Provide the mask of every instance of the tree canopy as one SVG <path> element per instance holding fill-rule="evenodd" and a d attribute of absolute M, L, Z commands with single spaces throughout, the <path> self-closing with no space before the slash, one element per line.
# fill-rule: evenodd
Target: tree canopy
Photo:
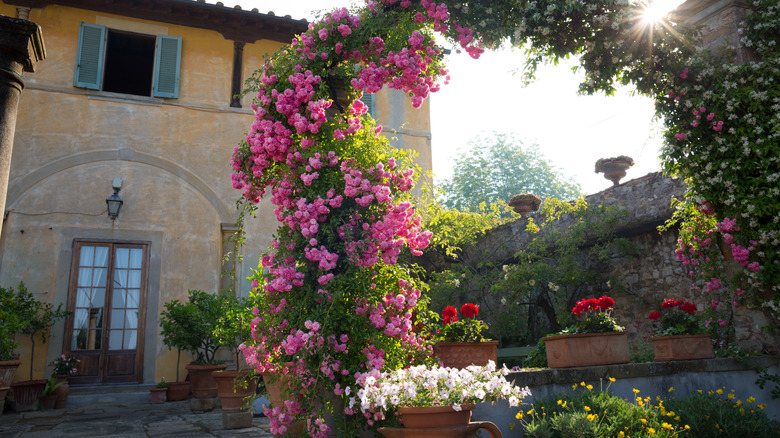
<path fill-rule="evenodd" d="M 483 134 L 469 141 L 469 152 L 456 159 L 452 178 L 441 183 L 443 203 L 446 207 L 475 212 L 480 210 L 480 204 L 490 205 L 499 200 L 507 201 L 515 194 L 532 193 L 543 199 L 550 197 L 566 200 L 576 198 L 582 195 L 580 185 L 565 177 L 543 155 L 538 144 L 528 144 L 516 134 L 495 132 L 488 134 Z"/>

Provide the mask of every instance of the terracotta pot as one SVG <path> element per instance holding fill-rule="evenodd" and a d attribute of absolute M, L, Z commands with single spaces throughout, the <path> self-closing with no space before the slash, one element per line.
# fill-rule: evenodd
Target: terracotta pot
<path fill-rule="evenodd" d="M 249 407 L 244 399 L 254 395 L 257 387 L 257 380 L 251 376 L 249 370 L 234 370 L 230 371 L 218 371 L 212 373 L 217 385 L 218 393 L 223 411 L 234 411 L 247 410 Z"/>
<path fill-rule="evenodd" d="M 285 402 L 282 393 L 283 389 L 289 384 L 289 377 L 286 375 L 281 375 L 276 378 L 271 373 L 262 373 L 262 377 L 264 382 L 265 388 L 272 407 L 280 406 Z M 305 421 L 297 421 L 288 426 L 287 430 L 287 434 L 291 434 L 291 436 L 304 436 L 305 426 L 306 426 Z M 274 435 L 274 437 L 280 437 L 284 435 Z"/>
<path fill-rule="evenodd" d="M 536 207 L 536 200 L 528 198 L 526 199 L 522 199 L 510 200 L 508 204 L 516 212 L 520 214 L 525 218 L 529 212 L 538 210 L 538 207 Z"/>
<path fill-rule="evenodd" d="M 56 375 L 57 383 L 62 383 L 51 393 L 56 396 L 56 402 L 53 409 L 60 409 L 64 408 L 69 394 L 69 390 L 68 375 Z"/>
<path fill-rule="evenodd" d="M 579 367 L 625 363 L 630 362 L 630 356 L 627 333 L 615 333 L 577 334 L 553 336 L 543 338 L 546 349 L 548 367 L 553 368 Z"/>
<path fill-rule="evenodd" d="M 190 378 L 192 389 L 193 397 L 198 399 L 211 398 L 215 398 L 217 395 L 217 388 L 216 383 L 211 374 L 214 371 L 223 370 L 227 368 L 227 364 L 200 365 L 190 364 L 185 367 L 190 372 Z"/>
<path fill-rule="evenodd" d="M 399 407 L 397 411 L 400 415 L 405 428 L 437 428 L 453 426 L 465 425 L 469 423 L 471 418 L 471 412 L 476 406 L 472 403 L 460 405 L 461 410 L 456 410 L 451 406 L 406 407 Z"/>
<path fill-rule="evenodd" d="M 191 389 L 191 382 L 184 381 L 186 382 L 169 382 L 167 389 L 167 401 L 177 401 L 188 400 Z"/>
<path fill-rule="evenodd" d="M 165 403 L 167 399 L 167 388 L 155 388 L 149 388 L 150 394 L 150 404 L 158 404 Z"/>
<path fill-rule="evenodd" d="M 6 388 L 10 387 L 13 382 L 14 377 L 17 369 L 22 362 L 19 360 L 14 360 L 10 361 L 0 361 L 0 388 Z"/>
<path fill-rule="evenodd" d="M 444 366 L 454 368 L 463 369 L 470 365 L 485 366 L 490 360 L 497 362 L 497 349 L 498 341 L 487 341 L 485 342 L 439 342 L 435 344 L 435 348 L 436 354 Z"/>
<path fill-rule="evenodd" d="M 51 410 L 55 409 L 55 405 L 57 401 L 57 395 L 53 393 L 48 395 L 40 397 L 41 407 L 44 410 Z"/>
<path fill-rule="evenodd" d="M 464 425 L 451 426 L 435 428 L 393 428 L 383 427 L 378 429 L 379 433 L 386 438 L 457 438 L 483 436 L 476 433 L 480 430 L 486 432 L 490 438 L 502 438 L 503 436 L 499 428 L 494 424 L 490 422 L 471 422 Z"/>
<path fill-rule="evenodd" d="M 664 361 L 687 360 L 714 358 L 712 343 L 710 335 L 705 334 L 699 335 L 679 335 L 656 337 L 652 338 L 656 362 Z"/>
<path fill-rule="evenodd" d="M 46 385 L 47 380 L 32 380 L 16 382 L 11 385 L 13 389 L 16 412 L 20 412 L 31 411 L 35 409 L 38 401 Z"/>
<path fill-rule="evenodd" d="M 605 178 L 613 182 L 613 186 L 619 185 L 619 181 L 626 176 L 626 170 L 633 166 L 629 161 L 619 160 L 603 162 L 597 172 L 603 172 Z"/>

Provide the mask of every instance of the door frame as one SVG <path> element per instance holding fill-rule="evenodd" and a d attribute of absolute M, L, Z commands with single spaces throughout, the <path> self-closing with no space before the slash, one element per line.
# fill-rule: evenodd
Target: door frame
<path fill-rule="evenodd" d="M 61 303 L 64 308 L 67 304 L 73 253 L 73 239 L 86 240 L 141 242 L 149 243 L 149 256 L 150 260 L 148 273 L 147 290 L 146 323 L 147 330 L 144 336 L 143 375 L 143 383 L 155 383 L 156 366 L 156 352 L 160 343 L 158 336 L 158 330 L 154 330 L 158 323 L 160 307 L 159 303 L 162 278 L 162 250 L 165 239 L 164 231 L 105 229 L 96 229 L 69 227 L 58 228 L 59 233 L 58 252 L 56 270 L 56 279 L 54 283 L 54 305 Z M 65 319 L 57 320 L 51 330 L 52 338 L 48 343 L 47 363 L 67 352 L 64 348 Z"/>
<path fill-rule="evenodd" d="M 78 292 L 77 280 L 80 263 L 80 248 L 87 246 L 100 246 L 109 248 L 107 263 L 106 279 L 101 336 L 101 347 L 98 353 L 98 373 L 97 378 L 90 377 L 72 376 L 70 380 L 75 384 L 142 383 L 144 374 L 144 352 L 146 325 L 146 310 L 148 306 L 148 290 L 149 266 L 151 247 L 150 242 L 142 241 L 92 239 L 81 239 L 77 238 L 72 240 L 71 251 L 71 265 L 67 293 L 67 310 L 75 310 Z M 134 368 L 135 372 L 133 378 L 111 376 L 108 369 L 110 356 L 120 356 L 129 354 L 120 352 L 129 350 L 108 350 L 108 339 L 110 332 L 112 313 L 112 299 L 114 291 L 113 276 L 115 265 L 115 255 L 117 247 L 141 247 L 144 251 L 141 272 L 141 292 L 139 300 Z M 66 318 L 63 336 L 63 349 L 66 355 L 73 355 L 72 346 L 74 323 L 74 313 Z M 95 356 L 94 350 L 84 350 L 92 352 L 83 355 L 88 356 Z"/>

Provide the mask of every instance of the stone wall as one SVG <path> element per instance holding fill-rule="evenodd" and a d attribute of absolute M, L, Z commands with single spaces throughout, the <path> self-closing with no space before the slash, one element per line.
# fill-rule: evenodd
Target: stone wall
<path fill-rule="evenodd" d="M 610 290 L 593 289 L 590 293 L 596 296 L 607 294 L 616 299 L 615 314 L 620 324 L 628 327 L 632 339 L 645 334 L 641 323 L 648 327 L 647 315 L 658 307 L 665 298 L 681 299 L 695 303 L 701 310 L 713 299 L 704 292 L 693 289 L 687 271 L 675 254 L 677 243 L 677 230 L 658 231 L 658 226 L 664 224 L 671 216 L 674 210 L 671 204 L 673 198 L 682 198 L 686 188 L 681 181 L 665 177 L 659 173 L 652 173 L 586 197 L 589 205 L 614 205 L 628 210 L 629 218 L 620 229 L 613 230 L 619 236 L 626 237 L 636 249 L 636 255 L 615 255 L 609 275 L 617 281 Z M 533 237 L 525 231 L 528 220 L 521 218 L 491 230 L 474 245 L 463 250 L 462 258 L 468 265 L 475 266 L 481 261 L 488 260 L 499 263 L 512 263 L 515 254 L 527 247 Z M 776 339 L 761 329 L 771 323 L 769 317 L 760 310 L 739 307 L 734 310 L 737 340 L 741 347 L 777 353 L 780 348 Z M 564 228 L 572 219 L 564 216 L 558 225 Z M 535 222 L 540 223 L 544 218 L 537 214 Z"/>

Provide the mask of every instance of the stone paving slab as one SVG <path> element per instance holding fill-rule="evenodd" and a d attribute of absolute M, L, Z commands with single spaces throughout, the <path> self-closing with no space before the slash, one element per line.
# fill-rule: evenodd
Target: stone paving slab
<path fill-rule="evenodd" d="M 219 408 L 206 413 L 193 413 L 190 409 L 189 401 L 171 402 L 153 405 L 149 403 L 148 393 L 129 393 L 125 394 L 103 394 L 71 396 L 64 409 L 49 411 L 37 411 L 21 413 L 5 412 L 0 417 L 0 438 L 82 438 L 95 437 L 128 438 L 180 437 L 197 438 L 246 436 L 257 437 L 271 437 L 269 421 L 266 417 L 254 417 L 252 427 L 227 430 L 223 428 L 222 412 Z"/>

